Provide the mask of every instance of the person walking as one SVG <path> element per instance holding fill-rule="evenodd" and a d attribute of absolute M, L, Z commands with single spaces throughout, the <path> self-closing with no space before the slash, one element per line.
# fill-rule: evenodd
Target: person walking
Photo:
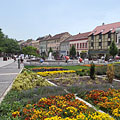
<path fill-rule="evenodd" d="M 21 56 L 20 60 L 22 64 L 23 62 L 23 58 Z"/>
<path fill-rule="evenodd" d="M 14 63 L 16 61 L 16 57 L 14 55 Z"/>

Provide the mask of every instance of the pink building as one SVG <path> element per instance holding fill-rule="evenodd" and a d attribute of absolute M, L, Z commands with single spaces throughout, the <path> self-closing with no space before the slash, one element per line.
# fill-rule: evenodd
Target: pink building
<path fill-rule="evenodd" d="M 71 48 L 73 44 L 74 45 L 76 49 L 77 55 L 79 54 L 79 56 L 82 51 L 86 52 L 84 51 L 88 52 L 89 45 L 88 47 L 89 43 L 88 45 L 88 36 L 90 33 L 91 32 L 88 32 L 84 33 L 80 33 L 71 37 L 69 43 Z"/>

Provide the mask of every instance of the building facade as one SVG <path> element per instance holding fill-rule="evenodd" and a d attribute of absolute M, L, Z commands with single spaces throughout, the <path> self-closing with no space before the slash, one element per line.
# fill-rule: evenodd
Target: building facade
<path fill-rule="evenodd" d="M 52 37 L 51 38 L 47 40 L 47 51 L 49 51 L 50 47 L 51 47 L 53 51 L 60 51 L 60 43 L 62 42 L 70 36 L 71 36 L 68 32 L 64 32 L 64 33 L 57 34 Z"/>
<path fill-rule="evenodd" d="M 49 35 L 47 35 L 43 37 L 38 38 L 37 41 L 39 41 L 40 45 L 39 43 L 39 50 L 41 55 L 44 53 L 48 54 L 46 53 L 48 52 L 47 49 L 47 40 L 48 40 L 52 37 L 49 33 Z"/>
<path fill-rule="evenodd" d="M 91 32 L 88 32 L 84 33 L 80 33 L 71 37 L 69 40 L 70 47 L 72 47 L 72 45 L 74 45 L 76 49 L 77 55 L 78 57 L 83 51 L 87 53 L 88 51 L 89 46 L 87 45 L 89 45 L 88 42 L 88 36 L 90 33 Z"/>
<path fill-rule="evenodd" d="M 31 42 L 30 46 L 37 48 L 38 51 L 39 49 L 40 44 L 39 41 L 34 40 L 32 41 Z"/>
<path fill-rule="evenodd" d="M 98 26 L 90 33 L 88 38 L 89 42 L 89 54 L 92 56 L 100 56 L 98 57 L 104 56 L 110 52 L 108 50 L 110 46 L 112 41 L 115 41 L 116 45 L 118 41 L 119 42 L 117 39 L 116 29 L 120 28 L 120 22 L 116 22 L 118 23 L 106 24 L 106 25 L 104 24 L 100 26 Z"/>
<path fill-rule="evenodd" d="M 119 54 L 118 54 L 120 57 L 120 28 L 117 28 L 116 30 L 117 42 L 118 43 L 116 43 L 119 50 Z"/>
<path fill-rule="evenodd" d="M 68 37 L 68 38 L 64 40 L 64 41 L 60 43 L 60 55 L 63 56 L 69 55 L 70 46 L 69 43 L 69 39 L 72 37 Z"/>

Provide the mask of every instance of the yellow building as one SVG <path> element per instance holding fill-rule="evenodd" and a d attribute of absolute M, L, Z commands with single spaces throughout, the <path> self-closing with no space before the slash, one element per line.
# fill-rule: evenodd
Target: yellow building
<path fill-rule="evenodd" d="M 52 37 L 51 38 L 47 40 L 47 51 L 49 51 L 50 47 L 51 47 L 53 51 L 57 51 L 58 50 L 59 52 L 60 48 L 60 43 L 62 42 L 70 36 L 71 36 L 68 32 L 64 32 L 64 33 L 57 34 Z"/>
<path fill-rule="evenodd" d="M 97 55 L 101 56 L 106 55 L 108 52 L 108 50 L 112 41 L 115 41 L 116 45 L 120 43 L 116 42 L 118 41 L 117 38 L 117 36 L 116 29 L 120 28 L 120 22 L 116 22 L 118 23 L 106 24 L 106 25 L 104 24 L 100 26 L 98 26 L 90 33 L 88 38 L 89 44 L 89 54 L 92 56 L 99 56 Z"/>

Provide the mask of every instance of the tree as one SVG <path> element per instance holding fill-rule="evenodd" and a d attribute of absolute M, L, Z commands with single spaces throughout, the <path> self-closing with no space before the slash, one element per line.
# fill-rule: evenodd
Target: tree
<path fill-rule="evenodd" d="M 90 77 L 93 81 L 95 78 L 95 64 L 93 63 L 91 63 L 90 70 Z"/>
<path fill-rule="evenodd" d="M 48 53 L 49 54 L 51 52 L 53 52 L 52 48 L 50 46 Z"/>
<path fill-rule="evenodd" d="M 6 35 L 4 35 L 3 31 L 2 33 L 2 29 L 0 29 L 0 53 L 3 52 L 4 52 L 4 55 L 7 55 L 5 54 L 10 55 L 8 54 L 12 55 L 10 54 L 16 54 L 20 52 L 20 46 L 19 46 L 17 41 L 11 38 L 7 38 L 9 37 Z"/>
<path fill-rule="evenodd" d="M 60 56 L 59 58 L 60 54 L 58 50 L 54 52 L 53 51 L 53 55 L 56 60 L 60 58 Z"/>
<path fill-rule="evenodd" d="M 114 59 L 115 55 L 117 55 L 118 51 L 118 49 L 114 41 L 113 40 L 110 46 L 109 51 L 110 55 L 114 56 L 113 57 Z"/>
<path fill-rule="evenodd" d="M 19 46 L 17 41 L 13 39 L 7 38 L 6 37 L 3 44 L 4 48 L 4 52 L 6 53 L 15 54 L 20 53 L 20 46 Z"/>
<path fill-rule="evenodd" d="M 1 46 L 3 51 L 3 49 L 4 37 L 4 35 L 2 31 L 2 29 L 0 29 L 0 48 Z"/>
<path fill-rule="evenodd" d="M 32 55 L 37 56 L 38 55 L 37 50 L 38 49 L 32 46 L 26 46 L 28 47 L 24 47 L 22 50 L 23 54 L 28 55 Z"/>
<path fill-rule="evenodd" d="M 87 51 L 81 51 L 80 55 L 82 59 L 83 58 L 84 59 L 87 55 Z"/>
<path fill-rule="evenodd" d="M 76 50 L 73 44 L 72 47 L 70 49 L 70 56 L 73 58 L 75 58 L 76 52 Z"/>

